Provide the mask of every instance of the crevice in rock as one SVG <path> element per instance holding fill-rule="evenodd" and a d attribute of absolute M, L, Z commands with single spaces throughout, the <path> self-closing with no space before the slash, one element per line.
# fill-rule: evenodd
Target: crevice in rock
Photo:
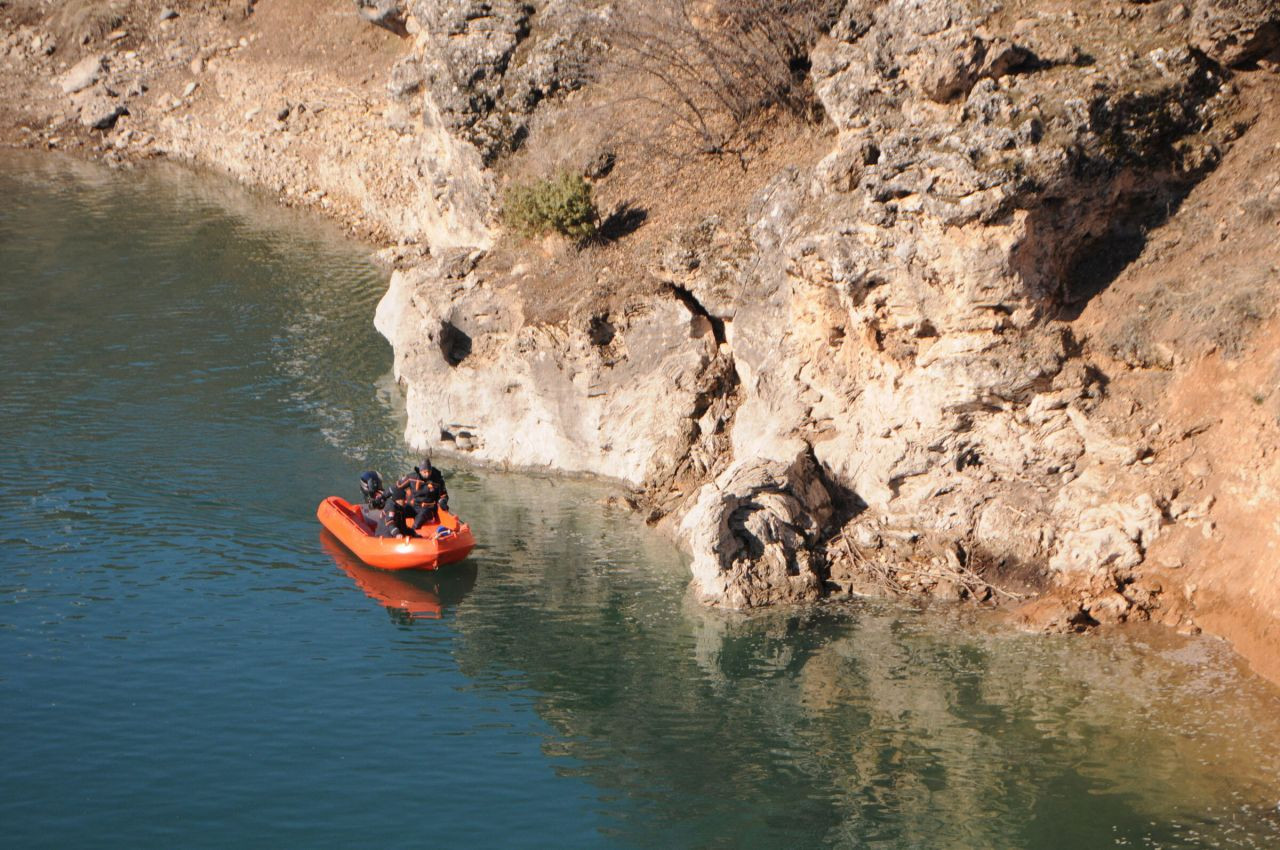
<path fill-rule="evenodd" d="M 616 330 L 607 314 L 598 314 L 591 317 L 588 324 L 588 337 L 593 345 L 603 348 L 609 345 L 614 339 L 616 335 Z"/>
<path fill-rule="evenodd" d="M 450 322 L 444 321 L 441 325 L 439 336 L 439 343 L 442 354 L 448 364 L 452 367 L 459 366 L 472 352 L 472 340 L 470 336 Z"/>
<path fill-rule="evenodd" d="M 717 345 L 726 343 L 725 324 L 724 320 L 713 315 L 707 310 L 690 290 L 677 284 L 668 282 L 666 286 L 670 292 L 678 299 L 695 315 L 705 318 L 710 324 Z"/>

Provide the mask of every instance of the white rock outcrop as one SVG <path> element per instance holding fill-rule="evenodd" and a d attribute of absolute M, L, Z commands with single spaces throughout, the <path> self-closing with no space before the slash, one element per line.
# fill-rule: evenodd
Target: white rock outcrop
<path fill-rule="evenodd" d="M 482 462 L 599 475 L 639 487 L 678 464 L 687 453 L 700 417 L 706 415 L 702 377 L 720 356 L 710 323 L 675 297 L 645 303 L 619 317 L 591 317 L 559 328 L 525 321 L 518 297 L 482 283 L 466 266 L 475 264 L 476 252 L 453 254 L 453 271 L 441 273 L 441 265 L 396 273 L 376 312 L 375 324 L 396 346 L 395 374 L 406 385 L 409 420 L 408 442 L 422 449 L 460 452 Z"/>

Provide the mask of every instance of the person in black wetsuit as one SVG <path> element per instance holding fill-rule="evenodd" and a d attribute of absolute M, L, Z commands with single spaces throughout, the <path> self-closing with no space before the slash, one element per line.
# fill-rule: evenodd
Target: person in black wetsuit
<path fill-rule="evenodd" d="M 414 505 L 415 511 L 415 517 L 414 528 L 426 536 L 426 530 L 436 525 L 439 521 L 439 509 L 441 497 L 438 489 L 433 481 L 427 480 L 417 493 Z"/>
<path fill-rule="evenodd" d="M 413 476 L 423 481 L 430 482 L 434 485 L 440 509 L 448 510 L 448 495 L 443 476 L 439 469 L 432 465 L 430 457 L 426 457 L 419 466 L 414 467 Z"/>
<path fill-rule="evenodd" d="M 360 479 L 360 487 L 366 505 L 362 508 L 363 516 L 367 523 L 377 525 L 379 517 L 383 510 L 388 497 L 379 474 L 375 471 L 370 470 L 363 473 Z"/>
<path fill-rule="evenodd" d="M 439 508 L 446 511 L 448 510 L 448 495 L 443 476 L 439 469 L 433 466 L 429 457 L 423 461 L 421 469 L 427 480 L 434 484 L 437 492 Z"/>
<path fill-rule="evenodd" d="M 404 526 L 403 521 L 399 507 L 392 500 L 388 499 L 381 510 L 377 511 L 373 536 L 380 538 L 393 538 L 399 536 L 406 535 L 408 530 Z"/>
<path fill-rule="evenodd" d="M 403 477 L 396 485 L 395 493 L 405 493 L 404 502 L 414 514 L 414 529 L 419 530 L 438 522 L 438 509 L 448 510 L 448 496 L 444 484 L 443 474 L 431 464 L 429 456 L 410 473 Z"/>
<path fill-rule="evenodd" d="M 361 475 L 360 486 L 366 504 L 361 508 L 362 516 L 374 536 L 385 538 L 410 535 L 411 531 L 406 522 L 406 517 L 414 515 L 415 511 L 408 503 L 406 493 L 399 488 L 387 491 L 377 471 L 367 471 Z"/>
<path fill-rule="evenodd" d="M 414 517 L 417 509 L 414 504 L 414 495 L 411 489 L 398 484 L 388 492 L 386 505 L 398 534 L 409 536 L 417 536 L 414 529 L 409 527 L 407 520 Z"/>

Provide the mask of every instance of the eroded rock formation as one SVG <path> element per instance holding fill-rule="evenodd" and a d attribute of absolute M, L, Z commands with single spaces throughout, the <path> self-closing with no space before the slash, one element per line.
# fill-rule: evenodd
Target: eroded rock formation
<path fill-rule="evenodd" d="M 1266 0 L 1111 2 L 1073 8 L 1039 0 L 856 0 L 834 4 L 812 53 L 800 65 L 828 131 L 813 158 L 779 164 L 754 184 L 723 177 L 750 200 L 660 225 L 644 250 L 575 255 L 565 245 L 514 244 L 498 218 L 502 186 L 531 145 L 546 153 L 598 118 L 585 108 L 609 50 L 609 4 L 358 0 L 340 37 L 357 48 L 285 39 L 288 2 L 224 13 L 233 37 L 186 14 L 87 48 L 79 62 L 34 23 L 6 38 L 7 51 L 48 74 L 24 138 L 52 148 L 80 122 L 108 157 L 160 153 L 211 165 L 330 212 L 388 244 L 398 268 L 377 315 L 408 397 L 410 443 L 484 462 L 601 475 L 634 487 L 640 507 L 687 545 L 700 597 L 736 608 L 870 590 L 1003 599 L 1044 592 L 1020 617 L 1059 629 L 1152 616 L 1191 629 L 1199 589 L 1217 612 L 1241 605 L 1258 616 L 1232 636 L 1265 645 L 1280 619 L 1280 600 L 1258 592 L 1270 575 L 1243 564 L 1228 567 L 1239 593 L 1214 582 L 1211 559 L 1227 559 L 1216 525 L 1275 503 L 1275 464 L 1259 463 L 1231 479 L 1216 470 L 1250 444 L 1267 457 L 1278 447 L 1274 374 L 1280 192 L 1273 173 L 1280 11 Z M 594 181 L 629 168 L 611 148 L 574 150 Z M 1215 398 L 1221 417 L 1177 407 L 1204 380 L 1247 401 Z M 1277 543 L 1275 529 L 1258 533 L 1254 553 Z M 715 26 L 712 3 L 690 25 Z M 1247 432 L 1228 438 L 1227 414 Z"/>
<path fill-rule="evenodd" d="M 901 587 L 952 595 L 987 595 L 1003 579 L 1055 590 L 1062 611 L 1027 615 L 1064 628 L 1145 616 L 1159 605 L 1163 585 L 1142 578 L 1147 552 L 1171 521 L 1171 495 L 1148 434 L 1113 430 L 1099 413 L 1110 380 L 1091 358 L 1077 316 L 1127 258 L 1112 256 L 1136 227 L 1158 225 L 1215 166 L 1239 130 L 1230 70 L 1271 50 L 1272 11 L 1243 4 L 1162 5 L 1145 11 L 1122 5 L 1098 15 L 1045 11 L 1036 4 L 850 2 L 813 57 L 812 82 L 836 133 L 831 150 L 814 168 L 785 168 L 760 191 L 742 222 L 712 218 L 674 235 L 650 271 L 669 288 L 634 316 L 579 315 L 551 325 L 523 321 L 517 272 L 479 263 L 461 273 L 421 270 L 396 276 L 380 325 L 397 346 L 397 370 L 411 388 L 411 440 L 488 460 L 598 473 L 646 488 L 655 516 L 672 513 L 671 526 L 692 552 L 695 584 L 704 599 L 732 607 L 813 599 L 835 590 L 866 590 L 869 561 Z M 405 322 L 406 287 L 425 300 L 447 285 L 442 305 Z M 450 327 L 467 336 L 468 360 L 449 354 Z"/>

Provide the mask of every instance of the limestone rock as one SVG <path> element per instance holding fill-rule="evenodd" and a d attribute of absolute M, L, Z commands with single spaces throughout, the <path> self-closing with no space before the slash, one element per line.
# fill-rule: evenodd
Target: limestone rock
<path fill-rule="evenodd" d="M 403 0 L 354 0 L 359 15 L 365 20 L 399 35 L 407 35 L 406 23 L 407 13 Z"/>
<path fill-rule="evenodd" d="M 417 0 L 412 5 L 412 16 L 422 31 L 418 53 L 424 65 L 425 83 L 432 103 L 426 111 L 435 112 L 446 131 L 475 146 L 486 163 L 518 147 L 523 140 L 531 111 L 545 98 L 581 87 L 587 81 L 585 58 L 600 49 L 590 34 L 596 27 L 589 25 L 606 12 L 584 8 L 566 0 L 549 3 L 538 9 L 538 20 L 544 35 L 526 51 L 516 52 L 530 35 L 534 6 L 517 0 L 496 0 L 480 4 L 464 0 Z"/>
<path fill-rule="evenodd" d="M 680 535 L 693 554 L 694 585 L 702 600 L 737 610 L 780 602 L 813 601 L 822 594 L 822 568 L 813 549 L 832 514 L 831 499 L 810 456 L 803 453 L 789 462 L 739 461 L 701 489 L 694 504 L 681 521 Z"/>
<path fill-rule="evenodd" d="M 1076 407 L 1069 407 L 1066 412 L 1069 419 L 1085 443 L 1085 451 L 1101 459 L 1124 465 L 1130 465 L 1136 461 L 1138 454 L 1137 450 L 1131 446 L 1127 446 L 1111 437 L 1102 426 L 1090 421 L 1086 415 Z"/>
<path fill-rule="evenodd" d="M 1142 562 L 1145 552 L 1159 533 L 1161 518 L 1160 512 L 1150 495 L 1144 494 L 1130 503 L 1115 502 L 1084 510 L 1079 516 L 1078 525 L 1065 533 L 1058 551 L 1050 561 L 1051 568 L 1061 573 L 1085 573 L 1100 574 L 1131 569 Z"/>
<path fill-rule="evenodd" d="M 113 127 L 120 116 L 128 114 L 128 110 L 124 103 L 103 94 L 94 94 L 82 101 L 80 108 L 80 122 L 82 126 L 91 129 L 106 130 Z"/>
<path fill-rule="evenodd" d="M 409 420 L 408 442 L 422 449 L 465 451 L 481 461 L 599 474 L 638 486 L 668 474 L 689 454 L 692 421 L 702 413 L 700 376 L 717 358 L 717 346 L 709 325 L 674 296 L 602 321 L 610 325 L 607 335 L 592 320 L 549 326 L 525 322 L 517 294 L 485 285 L 474 276 L 475 252 L 441 252 L 431 266 L 393 275 L 391 286 L 378 307 L 374 323 L 396 348 L 395 374 L 406 383 Z"/>
<path fill-rule="evenodd" d="M 77 93 L 95 84 L 102 76 L 106 69 L 103 57 L 96 55 L 89 55 L 78 62 L 62 76 L 59 83 L 63 92 L 69 94 Z"/>
<path fill-rule="evenodd" d="M 1051 593 L 1039 598 L 1025 603 L 1012 613 L 1012 620 L 1027 630 L 1054 633 L 1074 632 L 1083 631 L 1095 623 L 1089 614 L 1077 601 L 1066 598 L 1060 593 Z"/>
<path fill-rule="evenodd" d="M 1091 600 L 1084 609 L 1090 617 L 1100 624 L 1113 624 L 1124 622 L 1128 617 L 1131 606 L 1131 602 L 1118 592 L 1110 591 Z"/>
<path fill-rule="evenodd" d="M 646 304 L 549 323 L 526 320 L 517 282 L 492 279 L 468 257 L 486 242 L 492 186 L 483 183 L 487 164 L 518 146 L 540 101 L 580 85 L 581 62 L 601 49 L 565 1 L 531 8 L 521 3 L 417 0 L 411 13 L 423 32 L 388 84 L 399 110 L 386 119 L 404 131 L 421 115 L 414 173 L 434 188 L 421 231 L 434 252 L 430 264 L 395 277 L 377 321 L 396 349 L 396 373 L 408 388 L 410 441 L 497 463 L 544 466 L 611 476 L 644 488 L 658 515 L 673 512 L 702 597 L 732 608 L 822 595 L 831 502 L 864 512 L 868 528 L 903 529 L 945 552 L 958 544 L 992 563 L 1026 565 L 1099 585 L 1052 616 L 1065 628 L 1121 615 L 1116 576 L 1138 566 L 1160 527 L 1160 510 L 1139 484 L 1101 481 L 1108 475 L 1142 475 L 1135 438 L 1113 431 L 1094 404 L 1105 390 L 1083 361 L 1069 324 L 1055 318 L 1090 295 L 1074 289 L 1077 272 L 1137 206 L 1179 199 L 1210 165 L 1223 84 L 1220 67 L 1186 45 L 1190 21 L 1176 20 L 1152 35 L 1145 55 L 1095 47 L 1132 41 L 1131 17 L 1072 15 L 1069 39 L 1055 14 L 1011 19 L 991 4 L 915 0 L 849 1 L 812 57 L 812 85 L 837 134 L 816 167 L 785 167 L 766 180 L 740 220 L 709 216 L 673 234 L 656 253 L 649 270 L 668 286 Z"/>

